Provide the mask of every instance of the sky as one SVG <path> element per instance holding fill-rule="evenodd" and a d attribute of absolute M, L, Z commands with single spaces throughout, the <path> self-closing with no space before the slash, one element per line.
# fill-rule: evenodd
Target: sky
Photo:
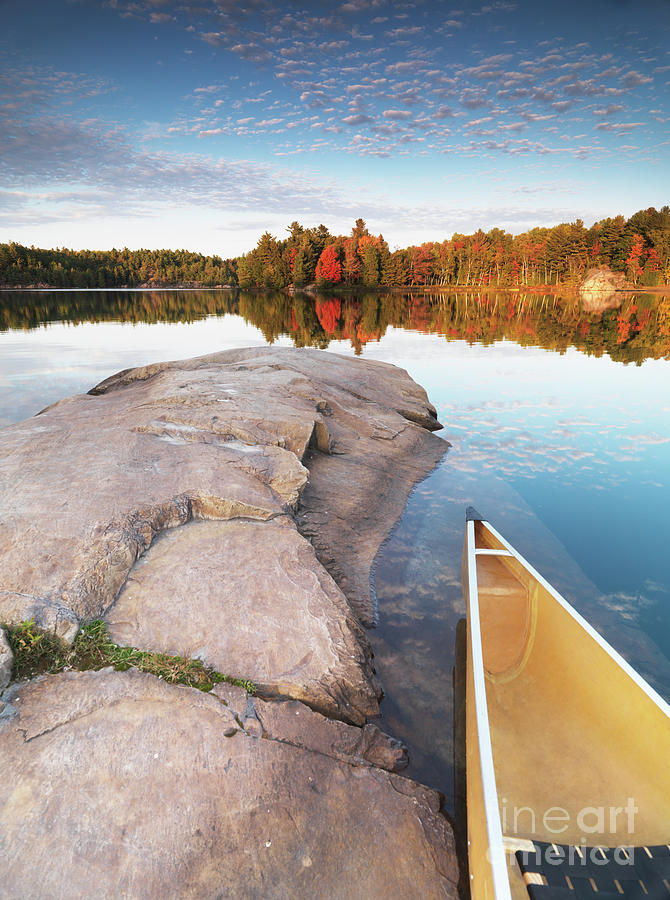
<path fill-rule="evenodd" d="M 333 233 L 348 233 L 359 216 L 393 248 L 499 226 L 512 233 L 582 218 L 587 226 L 600 218 L 670 203 L 670 0 L 496 0 L 460 3 L 456 0 L 350 0 L 320 3 L 222 0 L 2 0 L 0 39 L 0 240 L 39 246 L 105 249 L 114 247 L 183 248 L 230 257 L 251 249 L 265 230 L 282 239 L 290 222 L 327 225 Z"/>

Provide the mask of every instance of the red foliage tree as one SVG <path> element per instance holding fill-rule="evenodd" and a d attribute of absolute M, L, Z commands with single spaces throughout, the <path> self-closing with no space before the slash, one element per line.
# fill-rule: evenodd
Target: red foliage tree
<path fill-rule="evenodd" d="M 316 268 L 316 274 L 317 280 L 328 282 L 335 284 L 340 282 L 342 277 L 341 266 L 338 253 L 334 245 L 330 244 L 325 247 L 320 256 Z"/>
<path fill-rule="evenodd" d="M 633 243 L 628 257 L 626 260 L 626 267 L 630 278 L 636 281 L 642 273 L 642 267 L 640 261 L 644 248 L 644 237 L 637 233 L 633 235 Z"/>
<path fill-rule="evenodd" d="M 380 247 L 380 238 L 369 234 L 363 234 L 360 239 L 357 246 L 357 251 L 360 257 L 362 258 L 366 247 L 371 246 Z"/>
<path fill-rule="evenodd" d="M 657 272 L 661 270 L 660 261 L 658 253 L 655 248 L 649 248 L 647 251 L 647 262 L 645 268 L 653 272 Z"/>
<path fill-rule="evenodd" d="M 426 284 L 429 280 L 432 273 L 433 264 L 432 247 L 432 243 L 426 243 L 412 249 L 411 265 L 412 269 L 411 284 Z"/>

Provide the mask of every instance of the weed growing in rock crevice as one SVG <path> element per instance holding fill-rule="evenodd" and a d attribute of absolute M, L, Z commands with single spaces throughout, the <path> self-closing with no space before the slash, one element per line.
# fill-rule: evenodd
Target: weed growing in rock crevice
<path fill-rule="evenodd" d="M 22 680 L 41 674 L 53 674 L 67 669 L 86 670 L 97 670 L 111 665 L 120 672 L 133 667 L 161 678 L 170 683 L 187 685 L 209 692 L 216 683 L 227 682 L 243 688 L 252 694 L 256 692 L 253 682 L 223 674 L 195 659 L 139 650 L 135 648 L 116 645 L 110 639 L 104 622 L 96 620 L 82 626 L 71 648 L 52 633 L 43 631 L 36 626 L 32 619 L 13 625 L 4 625 L 14 657 L 13 680 Z"/>

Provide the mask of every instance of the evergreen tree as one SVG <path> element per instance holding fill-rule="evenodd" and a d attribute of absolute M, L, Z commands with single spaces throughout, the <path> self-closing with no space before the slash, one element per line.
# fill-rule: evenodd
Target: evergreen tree
<path fill-rule="evenodd" d="M 374 286 L 379 284 L 380 276 L 380 255 L 378 245 L 371 243 L 365 246 L 362 253 L 362 283 L 367 286 Z"/>

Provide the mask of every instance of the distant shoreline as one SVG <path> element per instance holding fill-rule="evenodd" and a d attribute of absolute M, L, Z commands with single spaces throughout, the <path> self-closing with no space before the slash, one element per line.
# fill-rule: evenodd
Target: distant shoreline
<path fill-rule="evenodd" d="M 353 296 L 375 293 L 425 293 L 438 294 L 461 293 L 490 293 L 503 292 L 507 293 L 571 295 L 578 296 L 580 286 L 573 283 L 559 283 L 550 285 L 466 285 L 462 284 L 450 285 L 378 285 L 366 287 L 359 285 L 330 285 L 322 287 L 311 285 L 275 289 L 253 288 L 242 288 L 238 286 L 222 285 L 176 284 L 178 285 L 146 284 L 138 286 L 90 287 L 85 288 L 72 286 L 66 287 L 43 284 L 31 285 L 0 285 L 0 293 L 21 291 L 30 292 L 70 292 L 105 293 L 117 291 L 138 293 L 155 290 L 168 291 L 225 291 L 261 294 L 269 292 L 283 292 L 289 294 L 345 294 Z M 670 284 L 659 286 L 637 286 L 629 288 L 617 289 L 612 292 L 626 294 L 633 293 L 670 294 Z"/>

